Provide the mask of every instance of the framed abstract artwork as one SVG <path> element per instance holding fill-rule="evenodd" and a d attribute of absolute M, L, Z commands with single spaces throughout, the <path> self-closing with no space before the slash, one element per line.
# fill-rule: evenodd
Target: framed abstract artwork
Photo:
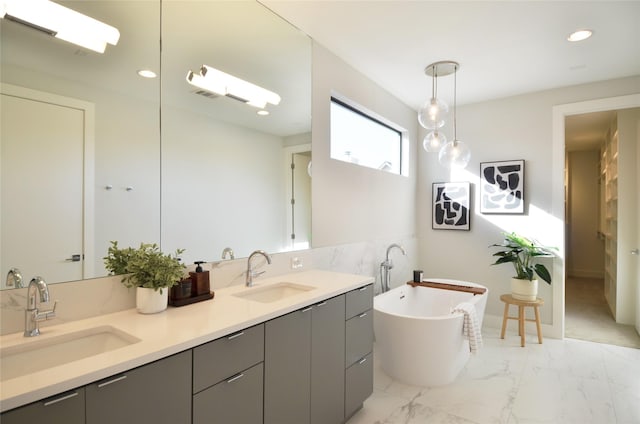
<path fill-rule="evenodd" d="M 433 183 L 432 196 L 432 229 L 461 230 L 470 230 L 470 182 L 443 182 L 441 183 Z"/>
<path fill-rule="evenodd" d="M 488 162 L 480 163 L 480 212 L 484 214 L 524 214 L 524 160 L 512 160 L 510 161 Z"/>

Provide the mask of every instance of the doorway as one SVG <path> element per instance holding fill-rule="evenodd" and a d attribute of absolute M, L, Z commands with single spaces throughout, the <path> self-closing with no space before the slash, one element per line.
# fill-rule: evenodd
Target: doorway
<path fill-rule="evenodd" d="M 634 263 L 624 255 L 625 243 L 637 244 L 637 214 L 630 216 L 620 209 L 619 203 L 625 203 L 625 210 L 631 205 L 637 210 L 636 190 L 632 188 L 635 184 L 637 131 L 640 109 L 629 109 L 624 111 L 610 110 L 565 116 L 565 245 L 566 249 L 565 278 L 565 310 L 564 333 L 566 337 L 631 347 L 640 348 L 640 337 L 634 323 L 639 308 L 633 302 L 629 304 L 624 298 L 640 296 L 636 274 L 628 271 Z M 620 150 L 632 157 L 632 161 L 620 159 Z M 620 228 L 633 236 L 625 235 L 619 236 Z M 631 182 L 620 182 L 623 177 Z"/>

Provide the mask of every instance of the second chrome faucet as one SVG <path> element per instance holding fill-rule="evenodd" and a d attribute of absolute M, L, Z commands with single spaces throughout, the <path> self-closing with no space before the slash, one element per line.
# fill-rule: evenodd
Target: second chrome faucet
<path fill-rule="evenodd" d="M 264 256 L 268 264 L 271 264 L 271 259 L 270 255 L 263 250 L 257 250 L 252 252 L 248 259 L 247 263 L 246 282 L 246 287 L 251 287 L 253 284 L 253 278 L 264 273 L 266 271 L 257 272 L 253 270 L 252 264 L 252 260 L 255 256 L 260 255 Z"/>

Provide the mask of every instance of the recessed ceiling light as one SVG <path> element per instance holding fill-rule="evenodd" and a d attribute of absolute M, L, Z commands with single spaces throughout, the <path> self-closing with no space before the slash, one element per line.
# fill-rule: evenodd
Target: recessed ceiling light
<path fill-rule="evenodd" d="M 266 116 L 269 115 L 269 111 L 265 110 L 261 110 L 257 111 L 257 114 L 262 116 Z"/>
<path fill-rule="evenodd" d="M 583 30 L 578 30 L 570 34 L 567 38 L 567 40 L 571 42 L 575 42 L 585 40 L 589 38 L 593 35 L 593 31 L 588 29 L 581 29 Z"/>
<path fill-rule="evenodd" d="M 145 78 L 156 78 L 156 73 L 150 70 L 144 69 L 142 70 L 137 71 L 138 75 Z"/>

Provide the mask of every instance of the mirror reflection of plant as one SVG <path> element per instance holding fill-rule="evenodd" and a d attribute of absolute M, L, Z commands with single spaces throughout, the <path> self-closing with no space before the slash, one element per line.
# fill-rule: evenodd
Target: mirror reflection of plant
<path fill-rule="evenodd" d="M 512 263 L 516 272 L 516 276 L 514 278 L 532 281 L 536 274 L 543 280 L 551 285 L 552 276 L 546 266 L 536 262 L 538 258 L 547 257 L 555 257 L 556 248 L 539 245 L 537 241 L 513 233 L 504 233 L 505 239 L 502 244 L 493 244 L 488 247 L 498 247 L 503 249 L 493 254 L 498 259 L 491 265 L 496 265 L 506 263 Z"/>
<path fill-rule="evenodd" d="M 178 249 L 172 254 L 163 254 L 157 244 L 149 244 L 141 243 L 139 248 L 118 248 L 117 241 L 111 241 L 111 245 L 108 250 L 108 255 L 104 259 L 105 266 L 111 275 L 122 275 L 121 281 L 127 288 L 136 287 L 152 288 L 161 292 L 163 288 L 169 288 L 178 283 L 185 275 L 185 265 L 180 262 L 179 255 L 183 253 L 185 249 Z"/>

